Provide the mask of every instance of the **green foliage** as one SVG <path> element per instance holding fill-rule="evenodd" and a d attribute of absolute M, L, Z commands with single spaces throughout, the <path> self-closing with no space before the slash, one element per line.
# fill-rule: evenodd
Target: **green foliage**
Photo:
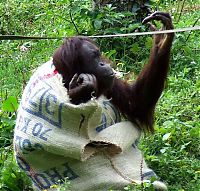
<path fill-rule="evenodd" d="M 8 112 L 16 112 L 18 107 L 18 103 L 16 97 L 12 96 L 8 97 L 3 103 L 2 106 L 2 110 Z"/>
<path fill-rule="evenodd" d="M 47 0 L 49 1 L 41 0 L 42 1 L 34 0 L 31 1 L 27 0 L 8 0 L 0 4 L 0 15 L 3 15 L 0 19 L 0 33 L 3 34 L 35 35 L 62 36 L 68 36 L 72 35 L 77 32 L 73 22 L 79 26 L 76 27 L 84 27 L 85 23 L 87 27 L 87 22 L 84 17 L 83 20 L 79 12 L 86 6 L 88 7 L 90 3 L 86 0 L 80 1 L 63 0 L 57 1 Z"/>
<path fill-rule="evenodd" d="M 140 191 L 138 190 L 145 191 L 155 191 L 155 189 L 153 185 L 153 182 L 157 179 L 154 177 L 153 176 L 149 182 L 144 182 L 140 185 L 135 184 L 131 184 L 125 187 L 124 190 L 125 191 Z"/>
<path fill-rule="evenodd" d="M 125 11 L 118 12 L 117 5 L 115 8 L 115 3 L 109 4 L 100 9 L 90 10 L 92 9 L 83 9 L 81 13 L 83 17 L 88 17 L 91 23 L 89 30 L 83 32 L 87 35 L 98 35 L 117 34 L 121 34 L 132 33 L 136 31 L 145 31 L 146 27 L 141 24 L 141 15 L 138 19 L 138 16 L 141 14 L 136 11 L 129 12 Z M 147 37 L 133 37 L 132 39 L 128 38 L 121 38 L 115 37 L 117 38 L 97 39 L 97 43 L 100 44 L 102 50 L 107 50 L 106 55 L 110 58 L 115 61 L 116 64 L 115 67 L 124 72 L 128 72 L 134 68 L 138 72 L 141 68 L 141 62 L 144 64 L 147 61 L 143 58 L 146 58 L 145 54 L 147 54 L 150 47 L 152 41 Z M 148 46 L 145 47 L 144 41 L 147 41 Z M 145 60 L 141 61 L 141 58 Z M 118 64 L 122 62 L 124 64 Z M 132 65 L 134 61 L 134 66 Z M 120 45 L 123 44 L 123 47 Z"/>
<path fill-rule="evenodd" d="M 155 135 L 143 137 L 140 146 L 150 167 L 155 170 L 158 176 L 168 184 L 169 190 L 178 191 L 182 191 L 199 190 L 200 180 L 199 158 L 200 144 L 199 140 L 200 134 L 199 128 L 200 104 L 200 57 L 199 50 L 200 44 L 200 31 L 196 31 L 191 33 L 178 33 L 173 43 L 171 62 L 171 67 L 165 90 L 157 106 L 155 123 L 156 129 Z M 47 1 L 10 0 L 0 2 L 0 34 L 12 34 L 46 36 L 69 36 L 77 34 L 88 35 L 131 33 L 137 31 L 145 31 L 146 27 L 140 24 L 141 18 L 136 6 L 132 12 L 124 11 L 118 12 L 115 4 L 106 6 L 99 10 L 92 10 L 91 1 L 86 0 L 82 1 L 78 0 L 63 0 L 57 1 L 49 0 Z M 18 105 L 21 93 L 34 68 L 40 64 L 47 61 L 61 42 L 57 40 L 39 40 L 29 41 L 4 41 L 0 42 L 0 91 L 0 190 L 30 190 L 30 184 L 26 176 L 18 169 L 13 158 L 12 143 L 13 133 Z M 95 39 L 105 54 L 115 62 L 114 67 L 118 70 L 124 73 L 129 72 L 129 78 L 135 78 L 135 73 L 137 74 L 147 61 L 152 44 L 152 40 L 151 36 L 136 36 L 138 37 L 126 38 Z M 195 25 L 200 25 L 199 16 L 198 1 L 187 0 L 183 6 L 183 1 L 169 1 L 153 0 L 150 5 L 154 8 L 171 12 L 174 20 L 175 28 L 180 28 Z M 129 191 L 139 190 L 148 191 L 153 190 L 152 183 L 139 186 L 131 185 L 124 188 Z M 58 190 L 66 190 L 70 189 L 70 184 L 67 180 Z"/>
<path fill-rule="evenodd" d="M 15 117 L 16 111 L 18 107 L 18 103 L 15 97 L 11 96 L 9 97 L 3 101 L 2 100 L 2 105 L 0 101 L 0 105 L 1 107 L 0 114 L 0 148 L 6 147 L 11 145 L 12 141 L 12 136 L 13 130 L 15 123 Z"/>
<path fill-rule="evenodd" d="M 12 156 L 9 156 L 5 162 L 3 167 L 1 171 L 0 182 L 0 190 L 7 191 L 7 190 L 16 191 L 30 191 L 32 190 L 31 186 L 30 181 L 26 175 L 22 172 L 21 172 L 16 164 L 16 163 Z"/>
<path fill-rule="evenodd" d="M 179 72 L 180 76 L 176 77 L 170 76 L 168 82 L 167 88 L 157 108 L 157 115 L 156 125 L 157 123 L 156 133 L 153 137 L 149 137 L 144 139 L 145 144 L 142 144 L 143 149 L 147 155 L 146 157 L 150 162 L 152 168 L 161 176 L 163 180 L 166 180 L 172 190 L 184 189 L 187 190 L 198 190 L 199 180 L 200 153 L 199 134 L 200 136 L 199 125 L 199 118 L 200 114 L 199 105 L 199 88 L 193 80 L 194 76 L 187 76 L 192 79 L 187 80 L 183 74 Z M 195 72 L 199 71 L 200 65 L 198 68 Z M 147 143 L 148 147 L 144 147 Z"/>
<path fill-rule="evenodd" d="M 32 190 L 31 186 L 30 181 L 27 176 L 22 172 L 20 171 L 18 166 L 17 166 L 16 162 L 13 158 L 13 150 L 12 146 L 13 132 L 15 124 L 16 116 L 16 112 L 18 108 L 18 101 L 15 96 L 10 96 L 4 99 L 2 94 L 1 99 L 2 99 L 0 103 L 1 108 L 0 113 L 0 166 L 0 190 L 5 191 L 22 191 L 20 190 L 28 191 Z"/>

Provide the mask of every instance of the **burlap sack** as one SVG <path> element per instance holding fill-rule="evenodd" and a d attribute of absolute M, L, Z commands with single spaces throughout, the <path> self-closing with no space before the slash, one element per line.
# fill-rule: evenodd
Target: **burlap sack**
<path fill-rule="evenodd" d="M 140 131 L 131 123 L 127 121 L 121 121 L 119 113 L 109 101 L 103 98 L 93 99 L 86 103 L 78 105 L 71 104 L 68 97 L 67 92 L 62 83 L 62 78 L 55 69 L 51 60 L 38 68 L 29 81 L 24 91 L 18 113 L 15 130 L 14 139 L 14 144 L 16 160 L 21 169 L 25 171 L 32 181 L 37 190 L 47 189 L 58 182 L 59 180 L 63 180 L 67 177 L 71 181 L 72 190 L 83 191 L 106 190 L 110 189 L 117 190 L 121 190 L 127 185 L 133 182 L 139 184 L 144 181 L 155 175 L 153 171 L 149 169 L 144 161 L 141 152 L 137 149 L 137 143 L 140 137 Z M 154 183 L 159 185 L 164 191 L 166 187 L 163 183 Z"/>

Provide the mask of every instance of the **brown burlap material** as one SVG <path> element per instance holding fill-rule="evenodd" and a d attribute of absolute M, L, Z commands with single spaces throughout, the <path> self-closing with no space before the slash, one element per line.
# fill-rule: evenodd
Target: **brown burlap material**
<path fill-rule="evenodd" d="M 31 179 L 37 191 L 38 190 L 47 189 L 58 182 L 59 180 L 63 180 L 67 177 L 71 181 L 72 190 L 82 191 L 107 190 L 111 189 L 116 190 L 122 190 L 124 186 L 133 183 L 141 184 L 141 181 L 148 181 L 151 176 L 155 175 L 152 170 L 148 168 L 141 153 L 138 149 L 136 144 L 140 137 L 140 132 L 136 126 L 128 121 L 121 121 L 119 113 L 109 101 L 103 98 L 93 99 L 86 103 L 78 105 L 71 104 L 66 90 L 63 85 L 62 78 L 57 72 L 52 64 L 51 60 L 38 68 L 34 73 L 27 85 L 24 91 L 18 113 L 15 130 L 14 139 L 15 152 L 16 160 L 21 169 L 23 169 Z M 155 184 L 161 185 L 162 189 L 167 189 L 164 184 L 155 182 Z"/>

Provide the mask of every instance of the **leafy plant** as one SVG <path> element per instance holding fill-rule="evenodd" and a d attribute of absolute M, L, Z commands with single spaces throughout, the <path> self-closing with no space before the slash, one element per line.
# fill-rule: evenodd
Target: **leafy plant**
<path fill-rule="evenodd" d="M 30 191 L 32 190 L 30 181 L 28 177 L 23 172 L 19 170 L 18 166 L 17 166 L 15 161 L 12 156 L 13 155 L 10 155 L 5 162 L 2 169 L 1 170 L 0 185 L 0 189 L 4 191 L 8 190 L 15 191 Z"/>

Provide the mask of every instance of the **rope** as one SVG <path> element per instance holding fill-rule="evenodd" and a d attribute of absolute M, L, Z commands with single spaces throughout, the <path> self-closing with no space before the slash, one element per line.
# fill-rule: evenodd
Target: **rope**
<path fill-rule="evenodd" d="M 94 38 L 103 38 L 120 37 L 128 37 L 132 36 L 149 35 L 162 34 L 175 33 L 180 32 L 195 31 L 200 30 L 200 26 L 193 26 L 195 27 L 190 27 L 175 29 L 167 30 L 157 31 L 143 32 L 139 32 L 123 34 L 104 35 L 99 35 L 87 36 L 85 37 Z M 31 36 L 13 35 L 0 35 L 0 40 L 24 40 L 28 39 L 35 40 L 40 40 L 47 39 L 45 40 L 52 39 L 63 39 L 68 37 L 47 37 Z"/>
<path fill-rule="evenodd" d="M 35 40 L 50 39 L 62 39 L 66 37 L 45 37 L 33 36 L 29 36 L 15 35 L 0 35 L 0 40 L 24 40 L 28 39 Z"/>
<path fill-rule="evenodd" d="M 191 27 L 176 29 L 167 30 L 157 31 L 143 32 L 139 32 L 124 34 L 108 35 L 103 35 L 89 36 L 87 37 L 94 38 L 103 38 L 116 37 L 120 37 L 135 36 L 145 35 L 160 34 L 164 34 L 178 32 L 182 32 L 191 31 L 200 30 L 200 26 L 193 26 L 195 27 Z"/>

